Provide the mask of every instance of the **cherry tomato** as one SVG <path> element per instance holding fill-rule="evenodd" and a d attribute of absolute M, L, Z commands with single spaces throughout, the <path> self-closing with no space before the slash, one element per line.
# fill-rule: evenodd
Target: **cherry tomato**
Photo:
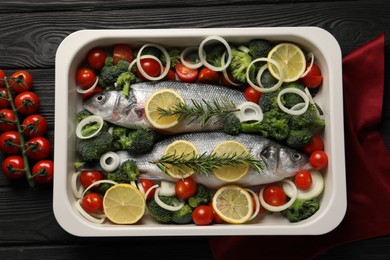
<path fill-rule="evenodd" d="M 314 151 L 311 155 L 309 159 L 309 161 L 311 165 L 314 169 L 320 170 L 326 167 L 328 163 L 328 158 L 327 154 L 323 151 L 321 150 L 317 150 L 319 151 Z"/>
<path fill-rule="evenodd" d="M 35 137 L 42 136 L 46 133 L 48 126 L 46 119 L 42 116 L 38 114 L 32 114 L 34 115 L 30 115 L 24 119 L 22 123 L 23 129 L 23 134 L 28 137 L 31 138 Z"/>
<path fill-rule="evenodd" d="M 303 84 L 309 88 L 316 88 L 320 86 L 322 84 L 323 78 L 321 74 L 319 67 L 315 64 L 314 63 L 311 69 L 307 74 L 306 76 L 300 79 Z M 309 65 L 308 63 L 307 68 Z"/>
<path fill-rule="evenodd" d="M 140 63 L 143 69 L 146 74 L 152 77 L 158 77 L 161 73 L 161 69 L 160 65 L 156 60 L 149 58 L 143 58 L 145 59 L 141 59 Z M 139 78 L 145 81 L 146 79 L 141 73 L 137 67 L 136 73 Z"/>
<path fill-rule="evenodd" d="M 103 198 L 100 194 L 92 192 L 85 195 L 82 200 L 82 207 L 86 212 L 91 213 L 97 213 L 102 211 L 103 209 Z"/>
<path fill-rule="evenodd" d="M 206 205 L 201 205 L 199 206 L 193 210 L 192 214 L 192 218 L 196 225 L 207 225 L 211 224 L 214 218 L 214 216 L 213 209 L 210 207 Z"/>
<path fill-rule="evenodd" d="M 232 84 L 226 79 L 224 75 L 222 75 L 221 78 L 222 84 L 227 87 L 233 88 L 238 87 Z M 230 81 L 234 83 L 236 83 L 232 75 L 228 72 L 227 71 L 227 75 Z"/>
<path fill-rule="evenodd" d="M 95 83 L 96 79 L 96 75 L 94 71 L 88 68 L 79 68 L 76 74 L 76 81 L 77 85 L 81 87 L 83 89 L 88 89 Z"/>
<path fill-rule="evenodd" d="M 174 71 L 175 70 L 170 69 L 164 79 L 165 80 L 171 81 L 175 81 L 176 79 L 176 75 Z"/>
<path fill-rule="evenodd" d="M 28 149 L 26 153 L 29 158 L 36 160 L 41 160 L 46 158 L 50 155 L 51 147 L 50 141 L 43 137 L 35 137 L 27 141 L 26 145 L 26 149 Z"/>
<path fill-rule="evenodd" d="M 314 135 L 311 142 L 303 147 L 303 151 L 307 154 L 310 154 L 314 152 L 315 151 L 319 150 L 323 150 L 324 148 L 324 143 L 322 139 L 322 138 L 317 135 Z"/>
<path fill-rule="evenodd" d="M 40 106 L 40 99 L 34 92 L 26 91 L 17 95 L 14 100 L 14 103 L 18 113 L 27 115 L 28 114 L 33 114 L 37 112 Z"/>
<path fill-rule="evenodd" d="M 287 200 L 287 197 L 285 193 L 282 188 L 276 185 L 269 185 L 264 189 L 263 193 L 264 201 L 268 204 L 274 206 L 279 206 L 285 204 Z"/>
<path fill-rule="evenodd" d="M 3 88 L 5 86 L 5 82 L 2 80 L 6 77 L 6 73 L 2 70 L 0 68 L 0 88 Z"/>
<path fill-rule="evenodd" d="M 91 67 L 95 69 L 99 69 L 103 67 L 105 63 L 105 60 L 107 56 L 105 51 L 101 48 L 92 48 L 94 49 L 90 50 L 87 57 L 88 63 Z"/>
<path fill-rule="evenodd" d="M 191 69 L 187 67 L 181 63 L 177 63 L 175 66 L 175 70 L 178 77 L 181 81 L 186 82 L 194 82 L 197 80 L 198 76 L 198 69 Z"/>
<path fill-rule="evenodd" d="M 83 187 L 86 188 L 88 187 L 95 182 L 103 179 L 103 175 L 102 172 L 95 170 L 85 170 L 80 173 L 80 182 Z M 95 184 L 94 188 L 98 187 Z"/>
<path fill-rule="evenodd" d="M 0 109 L 0 131 L 8 131 L 16 129 L 15 119 L 15 115 L 12 109 Z"/>
<path fill-rule="evenodd" d="M 178 181 L 175 186 L 176 196 L 184 200 L 189 198 L 195 195 L 197 190 L 197 187 L 196 183 L 192 178 L 188 177 Z"/>
<path fill-rule="evenodd" d="M 294 181 L 298 189 L 302 190 L 306 190 L 310 188 L 312 184 L 312 177 L 310 172 L 306 170 L 302 170 L 297 172 L 294 178 Z"/>
<path fill-rule="evenodd" d="M 99 86 L 96 86 L 94 89 L 88 92 L 83 94 L 82 96 L 83 100 L 85 100 L 94 95 L 98 93 L 99 93 L 103 92 L 103 88 Z"/>
<path fill-rule="evenodd" d="M 53 161 L 49 160 L 43 160 L 39 161 L 33 166 L 32 171 L 32 175 L 33 175 L 36 182 L 41 184 L 50 183 L 53 181 L 54 169 L 54 165 Z"/>
<path fill-rule="evenodd" d="M 8 154 L 16 154 L 20 152 L 20 136 L 18 132 L 16 131 L 9 131 L 2 133 L 0 136 L 0 149 L 4 152 Z"/>
<path fill-rule="evenodd" d="M 198 76 L 198 80 L 200 83 L 213 84 L 218 83 L 220 78 L 219 73 L 210 69 L 206 67 L 205 67 L 201 69 Z"/>
<path fill-rule="evenodd" d="M 2 166 L 2 172 L 10 179 L 19 179 L 25 175 L 25 171 L 20 171 L 20 169 L 24 169 L 24 161 L 22 157 L 18 155 L 12 155 L 4 159 Z"/>
<path fill-rule="evenodd" d="M 8 90 L 5 88 L 0 88 L 0 108 L 6 108 L 10 106 L 10 104 L 9 100 L 6 100 L 9 98 L 8 94 Z M 0 83 L 2 82 L 0 79 Z"/>
<path fill-rule="evenodd" d="M 130 45 L 126 44 L 117 44 L 114 46 L 113 53 L 113 60 L 114 64 L 116 64 L 120 61 L 118 60 L 124 60 L 129 62 L 130 63 L 132 62 L 134 57 L 133 55 L 133 51 Z"/>
<path fill-rule="evenodd" d="M 246 99 L 247 100 L 255 103 L 258 104 L 262 93 L 258 91 L 251 86 L 250 86 L 246 88 L 244 92 L 244 96 Z"/>
<path fill-rule="evenodd" d="M 145 179 L 141 178 L 140 181 L 143 188 L 145 192 L 146 193 L 153 185 L 154 187 L 154 183 L 151 180 L 147 179 Z M 155 190 L 154 188 L 148 195 L 146 199 L 149 200 L 154 196 Z"/>
<path fill-rule="evenodd" d="M 211 200 L 208 205 L 211 209 L 212 207 L 214 217 L 213 219 L 213 223 L 220 224 L 224 223 L 225 222 L 215 211 L 212 205 L 212 204 Z"/>
<path fill-rule="evenodd" d="M 32 76 L 31 76 L 29 72 L 22 70 L 23 71 L 18 71 L 14 73 L 10 76 L 10 83 L 12 86 L 11 89 L 17 93 L 19 93 L 30 90 L 32 88 L 33 82 Z M 18 78 L 22 80 L 19 82 L 15 82 L 14 86 L 13 84 L 14 82 L 13 78 Z"/>

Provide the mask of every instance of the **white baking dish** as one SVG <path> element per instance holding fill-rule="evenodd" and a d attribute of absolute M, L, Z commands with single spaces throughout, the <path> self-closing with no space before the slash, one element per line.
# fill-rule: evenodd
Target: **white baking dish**
<path fill-rule="evenodd" d="M 142 30 L 85 30 L 76 32 L 66 37 L 57 50 L 56 60 L 55 121 L 55 169 L 53 207 L 55 216 L 60 225 L 69 233 L 79 236 L 140 236 L 249 235 L 296 235 L 319 234 L 327 233 L 336 227 L 343 219 L 346 209 L 346 189 L 344 147 L 342 81 L 341 53 L 339 45 L 333 36 L 323 29 L 312 27 L 281 27 L 279 28 L 221 28 L 199 29 L 164 29 Z M 296 223 L 290 223 L 278 213 L 262 218 L 257 221 L 240 225 L 222 224 L 205 226 L 187 225 L 170 225 L 158 224 L 146 216 L 136 225 L 118 225 L 112 224 L 108 221 L 103 224 L 93 224 L 80 215 L 75 208 L 75 199 L 72 192 L 70 182 L 74 169 L 72 164 L 75 160 L 75 117 L 77 109 L 81 107 L 81 99 L 76 92 L 75 74 L 78 67 L 85 58 L 88 51 L 97 46 L 108 46 L 117 43 L 130 43 L 134 48 L 148 42 L 158 43 L 167 46 L 188 46 L 199 45 L 200 41 L 209 35 L 218 35 L 224 37 L 228 42 L 243 43 L 255 38 L 263 38 L 272 41 L 284 41 L 295 42 L 306 50 L 312 52 L 316 58 L 316 62 L 320 67 L 324 77 L 323 85 L 315 99 L 322 108 L 324 112 L 327 125 L 324 132 L 325 144 L 325 150 L 329 157 L 328 169 L 324 171 L 325 181 L 325 189 L 321 197 L 321 205 L 319 211 L 309 219 Z"/>

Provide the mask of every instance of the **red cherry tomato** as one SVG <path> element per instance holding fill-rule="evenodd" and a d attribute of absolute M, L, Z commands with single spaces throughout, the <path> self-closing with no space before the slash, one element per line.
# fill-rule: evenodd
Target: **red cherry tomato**
<path fill-rule="evenodd" d="M 2 172 L 10 179 L 19 179 L 25 175 L 25 171 L 20 171 L 20 169 L 24 169 L 24 161 L 22 157 L 18 155 L 12 155 L 4 159 L 2 166 Z"/>
<path fill-rule="evenodd" d="M 85 170 L 80 173 L 80 182 L 83 187 L 86 188 L 88 187 L 95 182 L 103 179 L 103 175 L 102 172 L 95 170 Z M 95 184 L 94 188 L 98 187 Z"/>
<path fill-rule="evenodd" d="M 244 92 L 244 96 L 246 99 L 247 100 L 255 103 L 258 104 L 261 96 L 263 94 L 259 91 L 258 91 L 251 86 L 250 86 L 246 88 Z"/>
<path fill-rule="evenodd" d="M 323 78 L 321 74 L 319 67 L 315 64 L 314 63 L 311 69 L 307 74 L 306 76 L 300 79 L 303 84 L 309 88 L 316 88 L 320 86 L 322 84 Z M 309 65 L 308 63 L 307 68 Z"/>
<path fill-rule="evenodd" d="M 215 211 L 212 205 L 212 204 L 211 200 L 208 205 L 211 209 L 212 207 L 214 217 L 213 222 L 213 223 L 220 224 L 224 223 L 225 222 Z"/>
<path fill-rule="evenodd" d="M 141 178 L 140 181 L 143 188 L 145 192 L 146 193 L 151 187 L 155 185 L 151 180 L 147 179 L 145 179 Z M 146 199 L 149 200 L 154 196 L 155 190 L 154 188 L 148 195 Z"/>
<path fill-rule="evenodd" d="M 18 132 L 16 131 L 9 131 L 2 133 L 0 136 L 0 148 L 4 153 L 11 154 L 16 154 L 20 152 L 20 136 Z"/>
<path fill-rule="evenodd" d="M 18 113 L 27 115 L 29 114 L 33 114 L 37 112 L 40 106 L 40 100 L 38 96 L 34 92 L 26 91 L 17 95 L 14 100 L 14 103 Z"/>
<path fill-rule="evenodd" d="M 51 147 L 50 141 L 43 137 L 35 137 L 27 141 L 26 145 L 26 149 L 28 149 L 26 153 L 29 158 L 36 160 L 41 160 L 46 158 L 50 155 Z"/>
<path fill-rule="evenodd" d="M 226 79 L 224 75 L 221 76 L 221 80 L 223 85 L 230 88 L 233 88 L 238 87 L 230 83 L 231 82 L 236 83 L 232 75 L 228 72 L 227 71 L 227 75 L 230 81 L 230 82 Z"/>
<path fill-rule="evenodd" d="M 15 115 L 12 109 L 0 109 L 0 131 L 8 131 L 16 129 L 15 119 Z"/>
<path fill-rule="evenodd" d="M 192 178 L 188 177 L 178 181 L 175 186 L 176 196 L 184 200 L 189 198 L 195 195 L 197 190 L 197 187 L 196 183 Z"/>
<path fill-rule="evenodd" d="M 198 77 L 198 81 L 201 83 L 211 84 L 215 84 L 219 82 L 220 77 L 218 72 L 212 70 L 206 67 L 205 67 L 200 70 Z"/>
<path fill-rule="evenodd" d="M 197 80 L 198 76 L 198 69 L 192 69 L 187 67 L 181 63 L 177 63 L 175 66 L 175 70 L 178 77 L 181 81 L 186 82 L 194 82 Z"/>
<path fill-rule="evenodd" d="M 278 206 L 283 205 L 286 203 L 287 199 L 287 197 L 285 193 L 282 188 L 276 185 L 269 185 L 264 189 L 263 193 L 264 201 L 268 204 L 274 206 Z"/>
<path fill-rule="evenodd" d="M 195 224 L 200 225 L 207 225 L 211 224 L 214 218 L 214 216 L 213 209 L 210 207 L 205 205 L 201 205 L 194 209 L 192 213 L 192 218 Z"/>
<path fill-rule="evenodd" d="M 83 100 L 85 100 L 94 95 L 99 93 L 103 92 L 103 88 L 99 86 L 96 86 L 94 89 L 88 92 L 83 94 L 82 96 Z"/>
<path fill-rule="evenodd" d="M 151 58 L 143 58 L 145 59 L 141 59 L 140 63 L 143 69 L 146 74 L 152 77 L 156 77 L 160 76 L 161 72 L 161 68 L 159 63 L 155 60 Z M 139 78 L 145 81 L 146 79 L 141 73 L 137 67 L 136 73 Z"/>
<path fill-rule="evenodd" d="M 328 163 L 328 158 L 327 154 L 323 151 L 319 150 L 320 151 L 314 151 L 311 155 L 309 159 L 309 161 L 311 165 L 314 169 L 320 170 L 326 167 Z"/>
<path fill-rule="evenodd" d="M 88 68 L 79 68 L 76 74 L 76 81 L 77 85 L 81 87 L 83 89 L 88 89 L 95 83 L 96 79 L 96 75 L 94 71 Z"/>
<path fill-rule="evenodd" d="M 176 81 L 176 75 L 174 71 L 175 70 L 170 69 L 164 79 L 165 80 L 172 81 Z"/>
<path fill-rule="evenodd" d="M 46 133 L 48 126 L 46 119 L 42 116 L 38 114 L 34 114 L 25 118 L 22 123 L 23 129 L 23 134 L 27 137 L 31 138 L 35 137 L 42 136 Z"/>
<path fill-rule="evenodd" d="M 294 181 L 298 189 L 302 190 L 306 190 L 310 188 L 312 184 L 312 177 L 310 172 L 305 170 L 300 170 L 302 171 L 297 172 L 294 178 Z"/>
<path fill-rule="evenodd" d="M 90 50 L 87 57 L 88 63 L 91 67 L 95 69 L 99 69 L 103 67 L 105 63 L 105 60 L 107 56 L 105 51 L 101 48 L 92 48 L 94 49 Z"/>
<path fill-rule="evenodd" d="M 322 138 L 317 135 L 314 135 L 311 142 L 303 147 L 303 151 L 307 154 L 310 154 L 314 152 L 315 151 L 319 150 L 323 150 L 324 148 L 324 143 L 322 139 Z"/>
<path fill-rule="evenodd" d="M 8 90 L 5 88 L 0 88 L 0 108 L 6 108 L 10 106 L 10 104 L 9 100 L 6 100 L 9 98 L 8 94 Z M 0 84 L 2 82 L 4 82 L 0 80 Z"/>
<path fill-rule="evenodd" d="M 6 77 L 6 73 L 2 70 L 0 68 L 0 88 L 3 88 L 5 86 L 5 82 L 2 80 Z"/>
<path fill-rule="evenodd" d="M 97 213 L 102 211 L 103 209 L 103 198 L 100 194 L 92 192 L 92 193 L 87 194 L 83 197 L 82 202 L 82 207 L 86 212 L 91 213 Z"/>
<path fill-rule="evenodd" d="M 54 165 L 53 161 L 49 160 L 43 160 L 39 161 L 33 166 L 32 171 L 32 175 L 33 175 L 36 182 L 41 184 L 50 183 L 53 181 L 54 171 Z"/>
<path fill-rule="evenodd" d="M 9 81 L 12 86 L 11 89 L 17 93 L 19 93 L 30 90 L 32 88 L 33 82 L 32 76 L 31 76 L 29 72 L 22 70 L 23 71 L 18 71 L 14 73 L 10 76 L 10 81 Z M 14 83 L 14 78 L 18 78 L 22 80 L 19 83 L 19 81 Z"/>
<path fill-rule="evenodd" d="M 113 53 L 113 60 L 114 64 L 117 64 L 120 60 L 124 60 L 129 62 L 130 63 L 132 62 L 134 57 L 133 55 L 133 51 L 130 45 L 126 44 L 117 44 L 114 46 Z"/>

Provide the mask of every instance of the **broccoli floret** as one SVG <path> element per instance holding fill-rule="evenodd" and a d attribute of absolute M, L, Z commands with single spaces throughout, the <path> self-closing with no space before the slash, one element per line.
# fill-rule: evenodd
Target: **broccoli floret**
<path fill-rule="evenodd" d="M 243 51 L 241 51 L 235 48 L 231 48 L 232 54 L 232 60 L 228 68 L 231 73 L 231 74 L 236 81 L 244 83 L 246 82 L 246 72 L 249 65 L 252 61 L 251 56 L 247 53 Z"/>
<path fill-rule="evenodd" d="M 317 112 L 315 105 L 311 104 L 309 104 L 309 106 L 307 110 L 301 115 L 292 115 L 290 118 L 290 127 L 293 129 L 297 129 L 308 128 L 312 130 L 324 127 L 325 123 L 326 122 L 322 119 L 318 117 Z"/>
<path fill-rule="evenodd" d="M 181 209 L 172 213 L 172 221 L 177 224 L 188 224 L 192 222 L 192 212 L 193 210 L 191 206 L 187 204 L 185 204 Z"/>
<path fill-rule="evenodd" d="M 278 91 L 274 91 L 272 92 L 267 92 L 262 94 L 260 98 L 259 104 L 263 112 L 264 113 L 271 110 L 275 109 L 279 109 L 279 107 L 277 101 Z"/>
<path fill-rule="evenodd" d="M 84 109 L 80 111 L 79 111 L 76 116 L 77 122 L 81 122 L 84 119 L 92 115 L 90 112 L 85 109 Z"/>
<path fill-rule="evenodd" d="M 223 53 L 226 51 L 226 47 L 222 44 L 216 44 L 218 45 L 213 45 L 213 46 L 206 49 L 207 56 L 206 57 L 206 61 L 210 64 L 217 67 L 221 67 L 222 66 L 221 61 Z"/>
<path fill-rule="evenodd" d="M 197 189 L 196 194 L 188 199 L 188 204 L 193 208 L 195 208 L 200 205 L 205 205 L 209 203 L 211 199 L 211 195 L 209 189 L 205 186 L 202 184 L 197 183 Z"/>
<path fill-rule="evenodd" d="M 138 154 L 143 154 L 149 152 L 153 147 L 157 139 L 158 135 L 152 130 L 145 127 L 141 127 L 137 129 L 128 129 L 121 127 L 115 127 L 113 131 L 114 140 L 113 147 L 118 150 L 126 150 L 130 153 L 140 155 Z"/>
<path fill-rule="evenodd" d="M 87 124 L 81 129 L 81 132 L 82 136 L 88 136 L 94 133 L 99 130 L 99 129 L 101 125 L 100 123 L 96 122 L 92 122 Z"/>
<path fill-rule="evenodd" d="M 116 82 L 116 87 L 122 90 L 122 93 L 126 96 L 130 95 L 129 94 L 130 89 L 130 85 L 136 82 L 137 78 L 136 77 L 133 73 L 129 72 L 124 72 L 120 74 Z"/>
<path fill-rule="evenodd" d="M 223 123 L 223 131 L 228 134 L 235 135 L 239 134 L 240 130 L 240 127 L 241 123 L 239 118 L 233 113 L 230 113 L 224 118 Z"/>
<path fill-rule="evenodd" d="M 120 126 L 115 126 L 114 125 L 112 134 L 114 139 L 114 140 L 119 139 L 121 136 L 126 135 L 127 135 L 128 128 L 127 128 Z"/>
<path fill-rule="evenodd" d="M 284 106 L 288 108 L 292 108 L 295 105 L 301 103 L 305 102 L 304 101 L 302 97 L 296 94 L 292 93 L 286 93 L 280 98 L 284 100 L 283 101 Z M 290 88 L 296 88 L 303 91 L 304 93 L 304 86 L 297 82 L 294 82 L 290 83 L 284 83 L 281 89 Z"/>
<path fill-rule="evenodd" d="M 104 196 L 106 192 L 109 188 L 113 186 L 112 184 L 106 183 L 101 183 L 96 189 L 95 187 L 95 191 L 101 195 Z"/>
<path fill-rule="evenodd" d="M 116 65 L 113 62 L 113 61 L 112 57 L 107 57 L 106 60 L 105 64 L 102 68 L 100 72 L 100 76 L 99 80 L 101 85 L 106 88 L 113 87 L 119 76 L 123 73 L 128 71 L 129 64 L 130 63 L 124 60 L 120 60 Z"/>
<path fill-rule="evenodd" d="M 305 145 L 310 143 L 313 137 L 313 134 L 311 130 L 307 128 L 302 128 L 304 129 L 296 130 L 294 129 L 290 130 L 290 132 L 287 137 L 286 140 L 287 145 L 288 145 L 293 148 L 298 149 L 302 148 Z"/>
<path fill-rule="evenodd" d="M 160 50 L 157 48 L 149 46 L 150 47 L 147 47 L 143 49 L 141 54 L 144 55 L 151 55 L 157 57 L 159 60 L 161 56 L 163 56 Z"/>
<path fill-rule="evenodd" d="M 100 131 L 97 135 L 93 137 L 88 139 L 84 139 L 80 140 L 76 146 L 76 151 L 81 157 L 83 161 L 88 161 L 97 160 L 106 152 L 107 152 L 110 146 L 113 139 L 111 134 L 106 131 Z"/>
<path fill-rule="evenodd" d="M 287 209 L 283 211 L 282 210 L 282 215 L 286 217 L 291 222 L 298 222 L 302 220 L 306 219 L 310 217 L 315 213 L 316 213 L 319 208 L 319 202 L 318 198 L 314 198 L 310 200 L 308 200 L 296 199 L 292 205 Z"/>
<path fill-rule="evenodd" d="M 174 48 L 170 50 L 169 49 L 168 54 L 170 58 L 170 67 L 173 68 L 174 68 L 176 64 L 180 61 L 181 50 L 177 48 Z M 166 63 L 166 59 L 165 55 L 162 55 L 160 60 L 164 66 Z"/>
<path fill-rule="evenodd" d="M 271 73 L 267 70 L 265 70 L 262 75 L 261 78 L 261 82 L 264 88 L 269 88 L 274 86 L 278 81 L 277 79 L 273 77 Z"/>
<path fill-rule="evenodd" d="M 114 172 L 108 173 L 107 178 L 107 179 L 120 183 L 129 183 L 137 179 L 139 175 L 139 171 L 135 161 L 129 160 L 123 163 L 118 170 Z"/>
<path fill-rule="evenodd" d="M 161 223 L 172 223 L 172 218 L 173 212 L 168 210 L 164 209 L 158 205 L 154 198 L 151 198 L 151 200 L 147 202 L 147 207 L 150 215 L 157 221 Z M 159 196 L 160 200 L 164 203 L 172 206 L 178 203 L 178 199 L 174 196 Z"/>
<path fill-rule="evenodd" d="M 272 46 L 271 42 L 268 41 L 263 39 L 253 39 L 255 40 L 251 40 L 248 45 L 249 51 L 249 53 L 253 58 L 254 59 L 262 57 L 267 57 L 269 52 L 272 48 Z"/>

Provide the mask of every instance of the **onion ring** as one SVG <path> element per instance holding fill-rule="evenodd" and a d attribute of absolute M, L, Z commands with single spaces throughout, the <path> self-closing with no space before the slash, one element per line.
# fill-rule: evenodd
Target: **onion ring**
<path fill-rule="evenodd" d="M 147 79 L 153 81 L 157 81 L 163 79 L 168 73 L 170 69 L 170 58 L 168 53 L 164 47 L 160 45 L 152 43 L 147 43 L 149 44 L 144 44 L 140 49 L 137 54 L 137 59 L 136 64 L 137 62 L 137 67 L 142 75 Z M 156 77 L 152 77 L 145 72 L 141 65 L 140 60 L 141 54 L 145 47 L 154 47 L 160 50 L 164 55 L 166 59 L 166 62 L 165 69 L 160 76 Z"/>
<path fill-rule="evenodd" d="M 261 205 L 266 209 L 273 212 L 279 212 L 284 210 L 288 208 L 293 204 L 297 197 L 297 189 L 294 183 L 290 180 L 284 180 L 281 182 L 285 182 L 291 185 L 293 191 L 292 196 L 291 196 L 289 201 L 283 205 L 279 206 L 273 206 L 265 202 L 263 195 L 264 190 L 266 186 L 263 186 L 261 190 L 260 189 L 259 197 Z"/>
<path fill-rule="evenodd" d="M 309 99 L 307 95 L 302 90 L 295 88 L 285 88 L 278 93 L 277 100 L 278 105 L 280 108 L 280 109 L 289 114 L 294 115 L 301 115 L 301 114 L 305 113 L 308 108 L 309 104 Z M 300 96 L 304 99 L 305 105 L 304 107 L 298 110 L 296 110 L 290 109 L 284 106 L 281 101 L 281 96 L 287 93 L 291 93 L 296 94 Z"/>
<path fill-rule="evenodd" d="M 176 211 L 180 210 L 185 204 L 181 199 L 179 205 L 175 206 L 168 205 L 163 202 L 159 197 L 159 192 L 161 188 L 160 187 L 156 189 L 154 196 L 154 198 L 157 204 L 164 209 L 171 211 Z"/>
<path fill-rule="evenodd" d="M 210 36 L 206 38 L 201 42 L 201 43 L 198 50 L 199 54 L 199 57 L 203 65 L 208 68 L 214 71 L 222 71 L 226 69 L 230 65 L 232 58 L 231 48 L 227 41 L 221 37 L 219 36 Z M 226 64 L 220 67 L 217 67 L 212 65 L 207 62 L 206 57 L 207 54 L 206 53 L 204 50 L 204 46 L 206 42 L 210 41 L 213 40 L 219 41 L 223 44 L 224 44 L 227 50 L 228 56 L 229 54 Z"/>
<path fill-rule="evenodd" d="M 92 115 L 85 118 L 79 122 L 76 128 L 76 136 L 81 139 L 88 139 L 93 137 L 97 135 L 101 130 L 103 126 L 104 122 L 103 118 L 100 116 L 96 115 Z M 83 127 L 93 122 L 96 122 L 100 124 L 98 130 L 87 136 L 82 135 L 82 131 Z"/>
<path fill-rule="evenodd" d="M 180 59 L 183 65 L 191 69 L 197 69 L 204 65 L 203 64 L 201 60 L 200 61 L 196 63 L 192 63 L 188 62 L 184 59 L 185 56 L 192 51 L 197 50 L 198 50 L 198 48 L 193 46 L 192 47 L 188 47 L 186 48 L 181 52 Z"/>
<path fill-rule="evenodd" d="M 263 58 L 258 58 L 252 61 L 249 65 L 246 72 L 246 77 L 248 84 L 252 86 L 255 89 L 263 93 L 275 91 L 282 85 L 284 78 L 284 72 L 281 68 L 280 64 L 277 62 L 273 60 L 268 58 L 262 57 Z M 250 69 L 250 68 L 254 63 L 264 61 L 269 62 L 275 65 L 280 72 L 281 72 L 279 81 L 273 86 L 269 88 L 260 87 L 252 82 L 249 75 Z M 265 68 L 263 69 L 264 66 L 262 66 L 259 71 L 257 77 L 258 84 L 262 86 L 261 83 L 259 79 L 262 73 L 264 72 Z"/>
<path fill-rule="evenodd" d="M 99 79 L 98 75 L 97 77 L 96 75 L 96 79 L 94 83 L 90 88 L 86 89 L 85 90 L 81 88 L 78 86 L 77 85 L 76 92 L 77 92 L 81 94 L 84 94 L 92 91 L 93 90 L 94 90 L 98 83 Z"/>

